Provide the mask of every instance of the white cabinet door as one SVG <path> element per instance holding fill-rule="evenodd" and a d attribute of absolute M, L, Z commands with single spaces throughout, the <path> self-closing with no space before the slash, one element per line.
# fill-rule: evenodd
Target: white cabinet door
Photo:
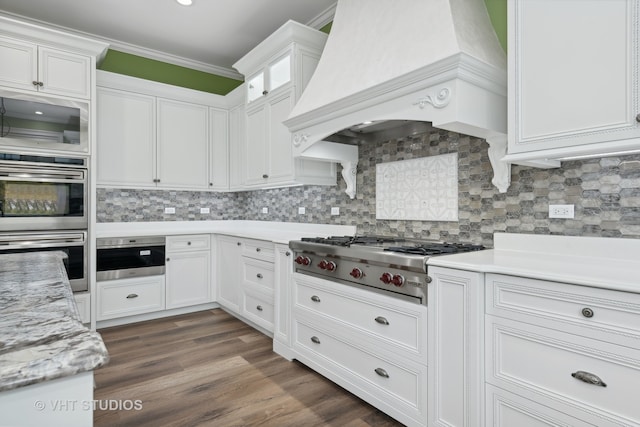
<path fill-rule="evenodd" d="M 209 112 L 206 106 L 165 99 L 157 98 L 157 175 L 159 180 L 158 184 L 162 187 L 183 188 L 191 190 L 208 188 L 208 152 L 208 126 Z"/>
<path fill-rule="evenodd" d="M 90 98 L 91 93 L 90 78 L 91 61 L 89 57 L 46 47 L 39 47 L 38 51 L 39 75 L 39 81 L 43 84 L 39 86 L 39 91 L 53 94 L 84 98 Z"/>
<path fill-rule="evenodd" d="M 240 298 L 242 275 L 242 268 L 241 264 L 242 254 L 242 243 L 240 239 L 226 236 L 216 236 L 217 243 L 216 251 L 217 255 L 216 260 L 216 275 L 218 295 L 217 296 L 217 302 L 225 308 L 236 313 L 240 313 Z"/>
<path fill-rule="evenodd" d="M 156 138 L 155 113 L 155 98 L 149 96 L 105 88 L 97 88 L 97 181 L 99 185 L 130 186 L 138 188 L 155 187 L 155 142 Z"/>
<path fill-rule="evenodd" d="M 428 411 L 429 425 L 464 426 L 480 426 L 484 407 L 484 377 L 482 373 L 484 345 L 483 325 L 481 321 L 484 312 L 483 285 L 484 279 L 481 273 L 462 271 L 429 266 L 429 275 L 433 280 L 428 286 L 428 360 L 429 382 L 428 386 L 429 406 Z"/>
<path fill-rule="evenodd" d="M 246 149 L 244 150 L 245 158 L 245 185 L 250 186 L 259 186 L 265 184 L 269 178 L 268 163 L 268 137 L 267 132 L 268 108 L 266 104 L 262 104 L 261 106 L 247 111 L 246 120 Z"/>
<path fill-rule="evenodd" d="M 231 109 L 229 115 L 229 189 L 233 191 L 241 189 L 245 179 L 245 143 L 246 139 L 245 118 L 245 110 L 244 103 Z"/>
<path fill-rule="evenodd" d="M 227 111 L 209 107 L 209 114 L 210 144 L 210 153 L 209 188 L 213 190 L 224 191 L 229 189 L 229 131 L 228 127 L 229 119 L 229 115 Z"/>
<path fill-rule="evenodd" d="M 284 244 L 275 244 L 275 264 L 274 293 L 275 318 L 274 319 L 274 341 L 278 342 L 283 346 L 277 346 L 287 348 L 291 346 L 290 334 L 291 326 L 291 317 L 292 303 L 291 299 L 293 266 L 292 253 L 289 247 Z M 282 355 L 286 357 L 290 359 L 287 355 Z M 283 352 L 284 350 L 278 351 Z"/>
<path fill-rule="evenodd" d="M 292 150 L 292 136 L 289 130 L 282 122 L 287 119 L 293 107 L 294 101 L 293 89 L 280 96 L 268 100 L 269 115 L 268 116 L 269 166 L 269 181 L 274 182 L 289 181 L 293 180 L 294 167 L 293 166 L 294 162 Z"/>
<path fill-rule="evenodd" d="M 37 46 L 33 44 L 9 38 L 0 37 L 0 85 L 12 87 L 27 90 L 36 90 L 37 86 L 32 82 L 37 81 Z"/>
<path fill-rule="evenodd" d="M 195 252 L 171 253 L 167 252 L 166 275 L 166 305 L 167 309 L 189 306 L 211 302 L 209 273 L 210 271 L 210 251 L 193 251 Z"/>
<path fill-rule="evenodd" d="M 91 97 L 91 61 L 90 57 L 8 38 L 0 37 L 0 85 L 26 90 L 87 99 Z"/>
<path fill-rule="evenodd" d="M 611 152 L 624 148 L 618 143 L 640 136 L 640 126 L 636 119 L 639 112 L 638 63 L 638 16 L 640 5 L 639 0 L 599 0 L 577 3 L 573 0 L 519 0 L 508 3 L 509 50 L 509 154 L 515 154 L 547 150 L 538 157 L 556 159 L 592 152 Z M 524 154 L 513 158 L 526 159 Z"/>

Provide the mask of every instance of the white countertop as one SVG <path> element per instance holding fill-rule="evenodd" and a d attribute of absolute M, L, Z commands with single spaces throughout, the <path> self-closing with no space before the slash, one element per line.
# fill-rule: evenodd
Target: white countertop
<path fill-rule="evenodd" d="M 486 273 L 504 274 L 631 292 L 640 293 L 640 239 L 599 238 L 564 236 L 551 236 L 503 233 L 496 233 L 494 239 L 495 249 L 429 258 L 428 265 Z"/>
<path fill-rule="evenodd" d="M 226 220 L 219 221 L 177 221 L 110 223 L 97 223 L 95 229 L 97 238 L 110 237 L 120 237 L 193 234 L 223 234 L 269 241 L 276 243 L 288 244 L 289 240 L 298 240 L 302 237 L 312 237 L 338 235 L 354 235 L 356 231 L 356 226 L 300 223 L 259 221 Z"/>

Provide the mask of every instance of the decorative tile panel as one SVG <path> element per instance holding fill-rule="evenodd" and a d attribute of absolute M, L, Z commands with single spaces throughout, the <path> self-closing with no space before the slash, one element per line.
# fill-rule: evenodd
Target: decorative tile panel
<path fill-rule="evenodd" d="M 376 219 L 432 221 L 458 221 L 458 158 L 457 153 L 447 154 L 408 160 L 376 164 Z"/>

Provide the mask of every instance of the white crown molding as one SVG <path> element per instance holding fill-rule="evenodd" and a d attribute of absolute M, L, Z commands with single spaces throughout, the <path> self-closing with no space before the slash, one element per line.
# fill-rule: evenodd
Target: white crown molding
<path fill-rule="evenodd" d="M 146 58 L 184 67 L 208 73 L 243 81 L 245 77 L 233 69 L 213 65 L 181 57 L 174 55 L 108 38 L 93 34 L 72 29 L 67 27 L 55 25 L 44 21 L 38 20 L 20 15 L 1 11 L 0 16 L 5 16 L 20 20 L 27 23 L 58 31 L 62 31 L 80 37 L 90 38 L 96 41 L 107 43 L 111 49 L 139 56 Z"/>
<path fill-rule="evenodd" d="M 335 14 L 337 2 L 331 6 L 306 23 L 307 26 L 317 29 L 321 29 L 329 23 L 333 21 Z"/>

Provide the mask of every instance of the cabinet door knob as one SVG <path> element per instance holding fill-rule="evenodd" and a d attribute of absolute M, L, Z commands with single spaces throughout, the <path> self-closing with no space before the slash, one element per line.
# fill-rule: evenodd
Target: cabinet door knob
<path fill-rule="evenodd" d="M 267 95 L 268 93 L 267 89 L 266 91 L 265 89 L 262 93 L 262 95 Z"/>
<path fill-rule="evenodd" d="M 261 248 L 256 248 L 256 252 L 260 252 L 261 250 Z"/>
<path fill-rule="evenodd" d="M 263 307 L 259 305 L 255 308 L 259 311 L 263 311 Z"/>
<path fill-rule="evenodd" d="M 39 84 L 39 82 L 37 81 L 32 81 L 32 83 L 34 86 L 38 86 Z"/>
<path fill-rule="evenodd" d="M 594 311 L 590 308 L 586 307 L 581 310 L 582 315 L 587 318 L 590 318 L 594 316 Z"/>
<path fill-rule="evenodd" d="M 241 246 L 241 242 L 237 242 L 237 246 Z"/>
<path fill-rule="evenodd" d="M 311 339 L 312 342 L 318 344 L 320 344 L 320 339 L 317 337 L 316 336 L 312 336 Z"/>
<path fill-rule="evenodd" d="M 288 251 L 286 251 L 285 254 L 287 257 L 291 255 L 292 254 Z"/>
<path fill-rule="evenodd" d="M 577 371 L 573 373 L 572 372 L 571 376 L 577 379 L 586 383 L 595 385 L 603 387 L 607 387 L 606 383 L 603 382 L 597 375 L 584 371 Z"/>
<path fill-rule="evenodd" d="M 382 368 L 376 368 L 375 371 L 375 373 L 382 377 L 387 378 L 389 378 L 389 373 L 388 375 L 387 371 Z"/>
<path fill-rule="evenodd" d="M 256 276 L 257 278 L 262 279 L 263 277 L 264 276 L 260 273 L 259 272 Z"/>
<path fill-rule="evenodd" d="M 640 114 L 637 114 L 636 117 L 636 121 L 639 122 L 640 122 Z"/>
<path fill-rule="evenodd" d="M 270 176 L 268 174 L 264 174 L 261 176 L 265 179 L 266 179 Z"/>
<path fill-rule="evenodd" d="M 191 245 L 192 244 L 189 240 L 187 243 L 187 245 Z"/>
<path fill-rule="evenodd" d="M 377 323 L 384 325 L 389 325 L 389 322 L 385 317 L 379 316 L 374 319 Z"/>
<path fill-rule="evenodd" d="M 210 181 L 209 186 L 213 186 L 213 183 L 211 182 Z"/>
<path fill-rule="evenodd" d="M 169 262 L 170 260 L 170 258 L 166 258 L 166 261 Z"/>
<path fill-rule="evenodd" d="M 311 298 L 312 301 L 315 302 L 320 302 L 321 300 L 318 296 L 314 295 Z"/>
<path fill-rule="evenodd" d="M 127 294 L 126 298 L 129 299 L 137 298 L 138 296 L 138 294 L 133 293 L 128 295 Z"/>

